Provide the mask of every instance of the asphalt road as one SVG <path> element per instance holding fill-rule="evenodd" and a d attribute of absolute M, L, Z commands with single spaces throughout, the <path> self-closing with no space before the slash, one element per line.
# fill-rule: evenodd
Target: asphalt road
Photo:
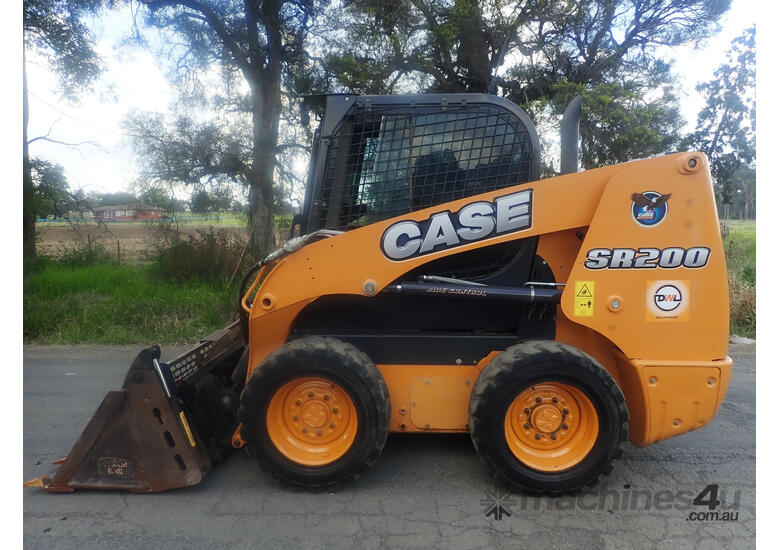
<path fill-rule="evenodd" d="M 70 495 L 47 494 L 37 489 L 24 489 L 24 536 L 25 548 L 258 548 L 488 548 L 681 548 L 704 549 L 753 547 L 755 538 L 755 345 L 741 344 L 729 348 L 735 363 L 731 386 L 716 419 L 699 430 L 641 449 L 627 444 L 623 458 L 617 462 L 613 473 L 594 489 L 575 497 L 554 498 L 499 495 L 502 507 L 512 515 L 486 515 L 497 492 L 467 436 L 391 436 L 377 465 L 357 482 L 334 493 L 313 494 L 287 489 L 262 471 L 241 451 L 215 467 L 199 486 L 151 495 L 81 491 Z M 51 462 L 67 453 L 107 391 L 119 388 L 137 347 L 25 347 L 24 356 L 24 479 L 51 472 Z M 733 521 L 691 521 L 690 514 L 709 511 L 706 505 L 693 506 L 692 498 L 710 484 L 718 484 L 719 511 Z M 177 350 L 163 350 L 164 359 L 174 356 Z"/>

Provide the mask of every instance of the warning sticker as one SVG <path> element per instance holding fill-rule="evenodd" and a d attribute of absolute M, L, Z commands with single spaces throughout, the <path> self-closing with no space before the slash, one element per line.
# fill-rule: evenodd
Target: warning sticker
<path fill-rule="evenodd" d="M 595 291 L 595 281 L 576 281 L 575 289 L 574 308 L 574 316 L 593 316 Z"/>

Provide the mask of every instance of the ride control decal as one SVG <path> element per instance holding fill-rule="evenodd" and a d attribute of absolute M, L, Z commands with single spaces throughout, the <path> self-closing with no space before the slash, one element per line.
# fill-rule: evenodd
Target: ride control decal
<path fill-rule="evenodd" d="M 662 222 L 665 218 L 669 209 L 667 202 L 671 196 L 671 193 L 663 194 L 653 191 L 646 191 L 641 193 L 632 193 L 631 197 L 632 201 L 631 211 L 633 219 L 640 225 L 644 227 L 652 227 Z"/>
<path fill-rule="evenodd" d="M 647 292 L 647 321 L 664 321 L 668 320 L 687 321 L 688 319 L 690 297 L 688 280 L 664 280 L 662 281 L 648 281 Z"/>
<path fill-rule="evenodd" d="M 497 197 L 492 202 L 478 201 L 463 206 L 458 212 L 444 211 L 432 214 L 428 219 L 423 221 L 405 220 L 397 222 L 387 228 L 381 238 L 381 249 L 385 256 L 392 260 L 404 260 L 456 247 L 497 236 L 529 229 L 532 222 L 532 189 Z"/>
<path fill-rule="evenodd" d="M 588 269 L 597 270 L 606 268 L 611 269 L 648 269 L 659 268 L 670 269 L 682 267 L 692 269 L 707 266 L 711 251 L 708 247 L 694 247 L 686 249 L 679 247 L 659 248 L 634 248 L 595 248 L 588 251 L 584 266 Z"/>
<path fill-rule="evenodd" d="M 581 281 L 577 280 L 575 286 L 574 309 L 574 316 L 592 317 L 593 315 L 595 300 L 595 281 Z"/>

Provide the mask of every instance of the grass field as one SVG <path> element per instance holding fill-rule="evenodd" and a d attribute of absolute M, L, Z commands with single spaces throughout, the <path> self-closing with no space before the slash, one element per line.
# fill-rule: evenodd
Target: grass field
<path fill-rule="evenodd" d="M 73 267 L 58 262 L 42 260 L 26 273 L 24 279 L 24 313 L 23 326 L 25 343 L 50 344 L 74 344 L 79 343 L 106 344 L 152 343 L 171 344 L 192 342 L 214 330 L 223 327 L 236 309 L 238 289 L 236 285 L 230 287 L 225 284 L 194 281 L 171 283 L 154 278 L 149 266 L 118 265 L 114 263 L 101 263 L 89 266 Z"/>

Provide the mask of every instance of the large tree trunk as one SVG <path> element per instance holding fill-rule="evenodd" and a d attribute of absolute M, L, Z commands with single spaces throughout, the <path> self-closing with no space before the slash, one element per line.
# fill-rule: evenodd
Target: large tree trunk
<path fill-rule="evenodd" d="M 274 176 L 281 109 L 281 65 L 282 45 L 280 5 L 278 1 L 269 0 L 264 2 L 259 15 L 264 28 L 267 47 L 267 60 L 264 67 L 255 66 L 257 72 L 250 85 L 252 90 L 253 112 L 253 158 L 249 199 L 250 216 L 249 221 L 251 234 L 250 247 L 257 256 L 266 255 L 276 247 L 273 220 Z M 253 28 L 255 18 L 251 18 Z"/>
<path fill-rule="evenodd" d="M 269 70 L 263 79 L 253 87 L 253 159 L 249 198 L 250 249 L 259 257 L 273 251 L 276 245 L 275 241 L 273 215 L 274 187 L 274 177 L 279 120 L 281 112 L 281 74 L 271 75 Z"/>
<path fill-rule="evenodd" d="M 26 72 L 26 61 L 23 47 L 23 258 L 33 258 L 36 254 L 35 230 L 34 187 L 31 174 L 31 166 L 29 157 L 27 129 L 29 116 L 28 95 Z"/>
<path fill-rule="evenodd" d="M 487 37 L 484 32 L 482 16 L 479 2 L 475 0 L 469 0 L 465 5 L 467 11 L 458 17 L 458 33 L 460 40 L 458 51 L 458 63 L 466 68 L 466 92 L 485 93 L 489 92 L 491 76 Z"/>
<path fill-rule="evenodd" d="M 253 148 L 253 161 L 250 175 L 249 212 L 250 250 L 259 259 L 275 249 L 273 213 L 273 179 L 275 164 L 275 152 L 278 133 L 278 121 L 276 125 L 268 123 L 268 115 L 261 94 L 256 92 L 254 101 L 253 124 L 254 143 Z"/>

